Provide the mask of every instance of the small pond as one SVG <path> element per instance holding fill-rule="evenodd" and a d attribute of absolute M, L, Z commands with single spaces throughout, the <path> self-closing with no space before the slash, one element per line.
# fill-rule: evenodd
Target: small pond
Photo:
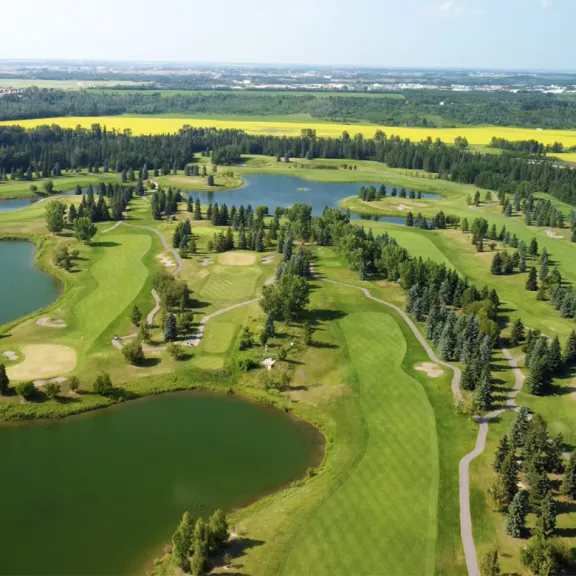
<path fill-rule="evenodd" d="M 0 241 L 0 325 L 4 324 L 50 304 L 58 298 L 61 292 L 61 285 L 54 277 L 38 269 L 35 265 L 35 245 L 25 241 Z"/>
<path fill-rule="evenodd" d="M 92 575 L 137 574 L 155 555 L 160 557 L 185 509 L 195 516 L 208 515 L 218 508 L 229 509 L 243 505 L 304 475 L 307 467 L 319 465 L 323 454 L 323 438 L 315 428 L 278 410 L 232 396 L 198 392 L 181 392 L 150 397 L 59 421 L 42 421 L 0 426 L 3 502 L 0 517 L 0 574 Z"/>

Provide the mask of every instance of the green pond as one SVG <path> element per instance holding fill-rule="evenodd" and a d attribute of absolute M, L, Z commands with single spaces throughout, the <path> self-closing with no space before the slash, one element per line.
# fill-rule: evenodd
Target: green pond
<path fill-rule="evenodd" d="M 160 556 L 185 509 L 197 516 L 206 515 L 219 508 L 227 510 L 243 505 L 304 475 L 307 467 L 320 464 L 323 453 L 323 438 L 315 428 L 280 411 L 233 396 L 196 392 L 181 392 L 150 397 L 107 409 L 56 421 L 41 421 L 0 426 L 0 453 L 2 457 L 2 506 L 0 516 L 0 574 L 103 574 L 132 574 L 142 571 L 155 556 Z"/>
<path fill-rule="evenodd" d="M 33 243 L 22 241 L 0 241 L 0 325 L 4 324 L 48 305 L 57 299 L 61 292 L 61 286 L 54 277 L 36 268 L 34 261 L 35 247 Z"/>

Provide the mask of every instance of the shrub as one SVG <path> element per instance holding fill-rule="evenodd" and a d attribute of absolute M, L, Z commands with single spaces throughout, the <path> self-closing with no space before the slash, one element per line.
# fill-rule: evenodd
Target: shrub
<path fill-rule="evenodd" d="M 93 385 L 93 389 L 94 393 L 105 396 L 111 395 L 114 389 L 109 375 L 106 373 L 98 375 Z"/>
<path fill-rule="evenodd" d="M 258 366 L 256 362 L 251 358 L 242 358 L 237 361 L 237 366 L 241 371 L 246 372 L 250 371 Z"/>
<path fill-rule="evenodd" d="M 167 345 L 167 350 L 171 357 L 175 360 L 179 361 L 184 359 L 186 355 L 182 346 L 178 344 L 172 342 Z"/>
<path fill-rule="evenodd" d="M 46 396 L 51 399 L 55 399 L 58 395 L 60 392 L 60 385 L 56 383 L 52 382 L 48 382 L 43 388 L 43 392 L 47 395 Z"/>
<path fill-rule="evenodd" d="M 80 383 L 80 382 L 77 376 L 72 376 L 69 380 L 69 388 L 70 390 L 75 392 L 79 389 Z"/>
<path fill-rule="evenodd" d="M 268 334 L 264 331 L 263 330 L 260 334 L 259 339 L 262 346 L 266 345 L 266 344 L 268 340 Z"/>
<path fill-rule="evenodd" d="M 32 382 L 25 382 L 17 385 L 16 387 L 16 391 L 18 395 L 27 400 L 33 397 L 36 393 L 36 388 Z"/>
<path fill-rule="evenodd" d="M 133 365 L 141 365 L 145 359 L 142 344 L 137 340 L 133 340 L 125 346 L 122 350 L 122 352 L 126 360 Z"/>

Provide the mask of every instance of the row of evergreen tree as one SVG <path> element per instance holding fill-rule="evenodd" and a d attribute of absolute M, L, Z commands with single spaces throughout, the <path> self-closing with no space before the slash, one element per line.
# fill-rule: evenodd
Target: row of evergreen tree
<path fill-rule="evenodd" d="M 531 511 L 536 517 L 535 527 L 530 531 L 533 537 L 521 552 L 521 561 L 535 574 L 554 574 L 559 566 L 551 541 L 556 532 L 556 524 L 557 508 L 550 474 L 564 474 L 561 491 L 572 499 L 576 498 L 576 460 L 573 455 L 566 467 L 562 455 L 564 443 L 561 433 L 555 436 L 550 435 L 546 421 L 538 414 L 530 414 L 527 408 L 521 407 L 516 414 L 506 435 L 501 438 L 495 455 L 494 466 L 497 475 L 490 489 L 490 496 L 494 507 L 505 514 L 505 528 L 507 533 L 514 538 L 526 537 L 529 533 L 526 523 L 526 517 Z"/>
<path fill-rule="evenodd" d="M 386 185 L 382 184 L 377 191 L 374 185 L 367 186 L 361 186 L 357 197 L 361 200 L 371 202 L 380 200 L 387 196 L 387 189 Z M 390 191 L 390 195 L 393 197 L 416 199 L 422 199 L 422 192 L 411 190 L 407 191 L 404 187 L 399 190 L 393 186 Z"/>

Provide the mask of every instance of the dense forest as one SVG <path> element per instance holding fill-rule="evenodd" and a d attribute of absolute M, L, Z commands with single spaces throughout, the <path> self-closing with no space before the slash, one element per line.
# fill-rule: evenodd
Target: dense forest
<path fill-rule="evenodd" d="M 132 92 L 119 90 L 107 92 L 85 91 L 70 91 L 30 88 L 16 94 L 6 94 L 0 98 L 0 120 L 69 116 L 98 116 L 128 113 L 153 115 L 163 113 L 265 115 L 309 114 L 313 117 L 332 121 L 351 122 L 357 121 L 396 126 L 449 126 L 491 124 L 496 125 L 553 128 L 576 128 L 576 100 L 565 96 L 539 93 L 515 93 L 459 92 L 436 90 L 408 91 L 400 98 L 362 97 L 332 95 L 324 97 L 312 93 L 299 95 L 278 93 L 270 94 L 236 93 L 229 91 L 214 92 L 209 94 L 191 91 L 166 97 L 157 92 L 147 91 Z"/>
<path fill-rule="evenodd" d="M 165 174 L 178 169 L 183 170 L 194 158 L 194 153 L 203 153 L 227 161 L 237 157 L 237 153 L 274 156 L 280 161 L 292 158 L 327 158 L 361 160 L 375 160 L 397 168 L 420 169 L 438 174 L 440 178 L 519 195 L 520 199 L 536 192 L 548 193 L 563 201 L 576 204 L 576 171 L 548 160 L 471 152 L 431 139 L 416 143 L 377 132 L 374 139 L 365 139 L 360 135 L 350 137 L 346 132 L 339 138 L 317 138 L 313 131 L 305 130 L 300 137 L 278 137 L 266 135 L 251 135 L 239 130 L 222 130 L 185 127 L 175 134 L 133 137 L 128 134 L 105 130 L 98 123 L 89 128 L 63 129 L 57 126 L 41 126 L 30 131 L 18 126 L 0 126 L 0 178 L 31 180 L 39 176 L 59 175 L 54 171 L 81 168 L 109 171 L 140 170 L 143 166 Z M 230 152 L 220 153 L 221 148 Z"/>

